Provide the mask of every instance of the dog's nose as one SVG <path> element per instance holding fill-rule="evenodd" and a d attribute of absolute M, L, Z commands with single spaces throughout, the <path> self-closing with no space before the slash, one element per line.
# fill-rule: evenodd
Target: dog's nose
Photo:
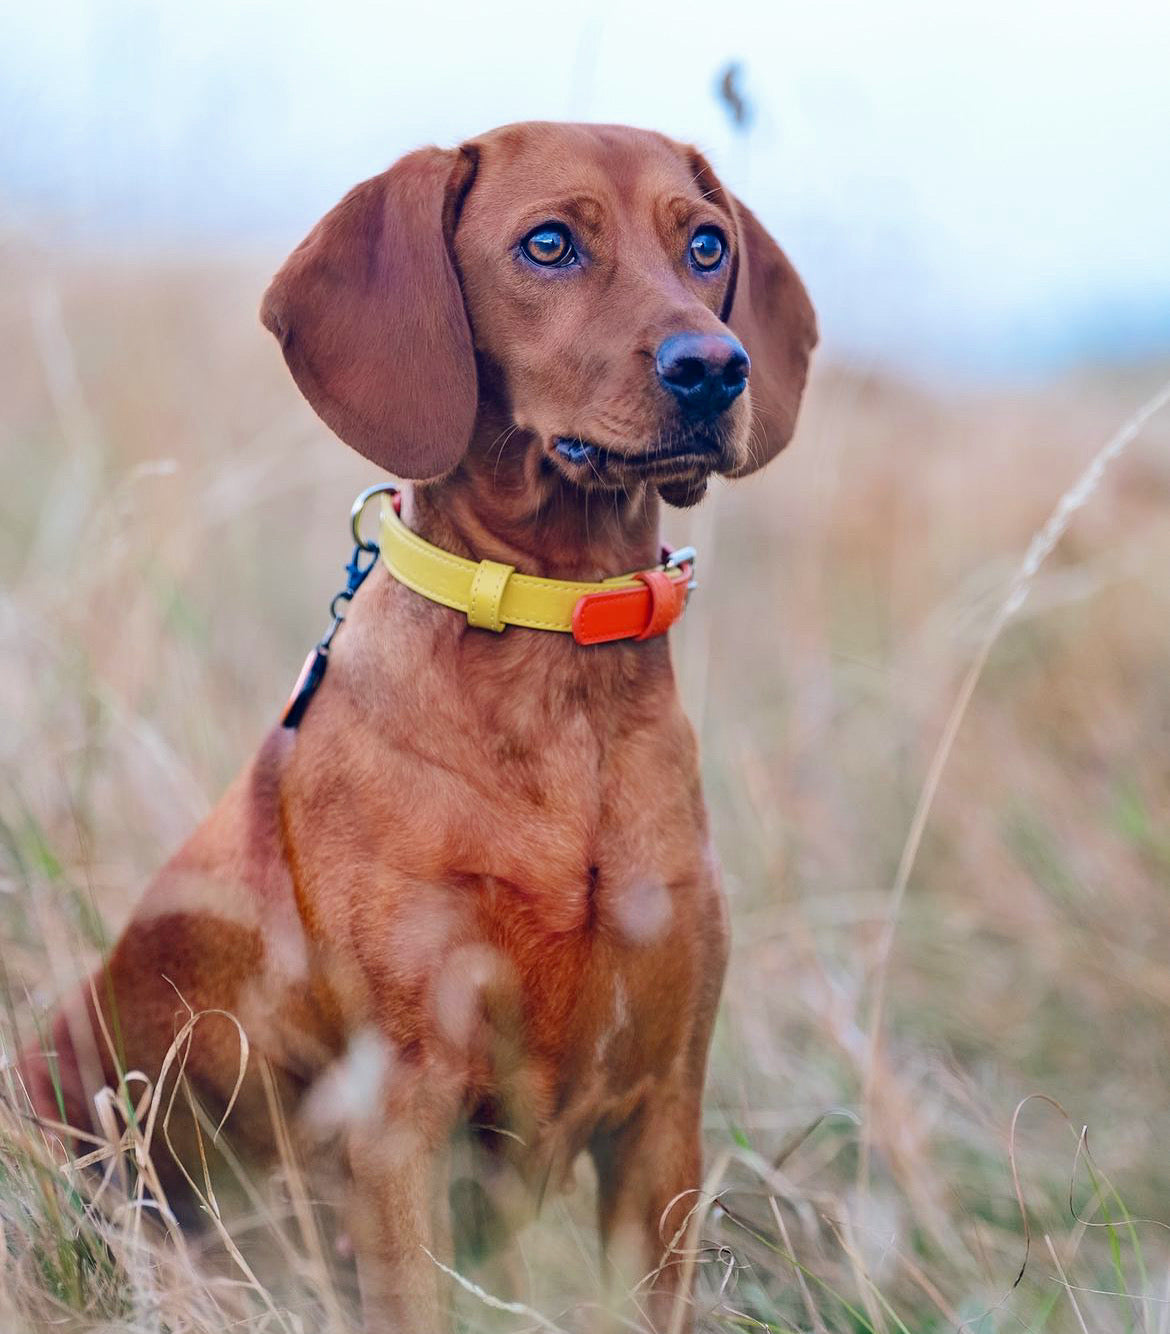
<path fill-rule="evenodd" d="M 750 360 L 744 347 L 735 336 L 697 333 L 679 333 L 667 337 L 659 346 L 656 356 L 656 372 L 661 383 L 676 399 L 688 416 L 710 419 L 724 411 L 745 388 L 750 370 Z"/>

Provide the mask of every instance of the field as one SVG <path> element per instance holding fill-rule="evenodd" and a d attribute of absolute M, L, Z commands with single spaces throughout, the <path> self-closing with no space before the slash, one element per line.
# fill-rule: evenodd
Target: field
<path fill-rule="evenodd" d="M 964 714 L 901 895 L 899 865 L 946 721 L 1033 535 L 1102 444 L 1158 386 L 1164 367 L 1101 370 L 1030 388 L 919 388 L 832 363 L 820 359 L 796 443 L 765 475 L 718 491 L 698 514 L 668 516 L 668 536 L 699 542 L 701 588 L 675 641 L 682 688 L 704 745 L 706 786 L 731 901 L 735 949 L 710 1072 L 706 1117 L 711 1202 L 693 1255 L 705 1328 L 837 1331 L 1167 1331 L 1170 1317 L 1170 410 L 1153 418 L 1088 499 L 992 649 Z M 144 880 L 199 819 L 275 718 L 341 575 L 349 501 L 373 476 L 302 405 L 255 313 L 265 265 L 66 258 L 15 243 L 0 252 L 0 450 L 0 900 L 6 1056 L 123 923 Z M 324 1261 L 291 1164 L 239 1231 L 238 1261 L 219 1240 L 196 1252 L 150 1227 L 119 1196 L 119 1170 L 94 1205 L 92 1182 L 60 1170 L 8 1091 L 0 1115 L 0 1329 L 89 1331 L 319 1330 L 347 1325 L 345 1263 Z M 559 1329 L 583 1327 L 579 1296 L 595 1266 L 585 1171 L 580 1192 L 552 1204 L 524 1242 L 533 1309 Z M 466 1293 L 468 1327 L 536 1328 L 533 1312 L 502 1316 Z"/>

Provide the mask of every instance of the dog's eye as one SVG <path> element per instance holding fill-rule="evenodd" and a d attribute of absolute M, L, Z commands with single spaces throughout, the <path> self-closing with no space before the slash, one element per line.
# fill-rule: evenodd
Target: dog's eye
<path fill-rule="evenodd" d="M 543 266 L 563 266 L 572 263 L 576 256 L 569 233 L 563 226 L 552 224 L 546 224 L 531 232 L 523 242 L 524 251 L 531 260 Z"/>
<path fill-rule="evenodd" d="M 725 243 L 719 232 L 713 228 L 705 227 L 698 230 L 691 239 L 689 252 L 692 263 L 701 270 L 712 270 L 720 264 L 725 252 Z"/>

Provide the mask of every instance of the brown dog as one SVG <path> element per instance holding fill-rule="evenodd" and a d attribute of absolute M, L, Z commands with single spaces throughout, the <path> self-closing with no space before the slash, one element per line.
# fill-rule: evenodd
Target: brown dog
<path fill-rule="evenodd" d="M 154 881 L 104 969 L 61 1012 L 52 1030 L 66 1117 L 89 1126 L 94 1090 L 132 1068 L 154 1076 L 189 1011 L 230 1011 L 247 1030 L 253 1056 L 229 1125 L 238 1144 L 263 1153 L 272 1137 L 260 1066 L 269 1068 L 291 1109 L 331 1064 L 375 1053 L 342 1132 L 354 1193 L 351 1220 L 369 1329 L 429 1332 L 442 1323 L 441 1273 L 428 1254 L 449 1258 L 448 1181 L 453 1140 L 476 1146 L 480 1188 L 506 1203 L 513 1182 L 538 1195 L 589 1149 L 598 1167 L 602 1240 L 624 1283 L 645 1282 L 651 1322 L 665 1328 L 677 1293 L 678 1266 L 662 1260 L 700 1182 L 700 1108 L 707 1048 L 728 946 L 725 913 L 700 790 L 695 742 L 678 703 L 665 636 L 584 647 L 567 635 L 514 627 L 495 635 L 378 570 L 366 581 L 333 648 L 330 670 L 297 730 L 276 729 L 212 814 Z M 616 127 L 528 124 L 502 128 L 451 151 L 424 148 L 351 191 L 295 251 L 269 287 L 262 310 L 303 393 L 332 430 L 379 466 L 416 483 L 405 495 L 406 524 L 445 552 L 503 562 L 527 574 L 590 581 L 657 566 L 659 501 L 693 504 L 713 472 L 740 477 L 765 463 L 790 440 L 816 330 L 807 294 L 782 252 L 696 151 L 655 134 Z M 238 1031 L 216 1015 L 195 1030 L 185 1072 L 213 1117 L 227 1106 L 240 1068 Z M 28 1055 L 23 1072 L 36 1108 L 60 1115 L 49 1059 Z"/>

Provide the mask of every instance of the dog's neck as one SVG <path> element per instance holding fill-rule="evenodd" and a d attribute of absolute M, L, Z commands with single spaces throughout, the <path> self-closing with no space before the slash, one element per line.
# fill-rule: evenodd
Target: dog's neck
<path fill-rule="evenodd" d="M 389 671 L 395 691 L 435 691 L 435 699 L 457 699 L 472 733 L 493 736 L 506 718 L 512 730 L 547 731 L 551 719 L 561 719 L 567 698 L 601 736 L 653 716 L 659 722 L 678 707 L 668 636 L 610 644 L 604 652 L 578 645 L 569 634 L 524 633 L 493 635 L 469 629 L 466 618 L 419 596 L 381 569 L 373 582 L 376 592 L 355 602 L 344 652 L 352 655 L 360 679 Z M 437 482 L 404 485 L 401 517 L 407 526 L 438 548 L 470 559 L 502 561 L 524 574 L 591 582 L 656 566 L 661 556 L 658 538 L 659 496 L 645 487 L 634 494 L 587 492 L 568 483 L 542 457 L 536 442 L 511 440 L 502 455 L 494 435 L 481 446 L 474 445 L 457 469 Z M 403 660 L 401 653 L 385 657 L 385 626 L 389 621 L 399 647 L 410 635 L 419 635 L 418 658 L 436 664 L 421 680 L 396 677 Z M 524 680 L 520 717 L 511 712 L 512 684 Z M 442 710 L 428 703 L 419 712 L 441 716 Z M 587 785 L 598 779 L 592 771 L 577 776 Z"/>
<path fill-rule="evenodd" d="M 402 513 L 407 525 L 438 547 L 474 559 L 491 559 L 514 565 L 520 572 L 546 577 L 591 581 L 654 566 L 659 560 L 659 497 L 653 487 L 643 486 L 632 492 L 586 491 L 566 481 L 544 457 L 537 443 L 514 432 L 509 440 L 477 440 L 454 472 L 439 481 L 408 488 Z"/>

